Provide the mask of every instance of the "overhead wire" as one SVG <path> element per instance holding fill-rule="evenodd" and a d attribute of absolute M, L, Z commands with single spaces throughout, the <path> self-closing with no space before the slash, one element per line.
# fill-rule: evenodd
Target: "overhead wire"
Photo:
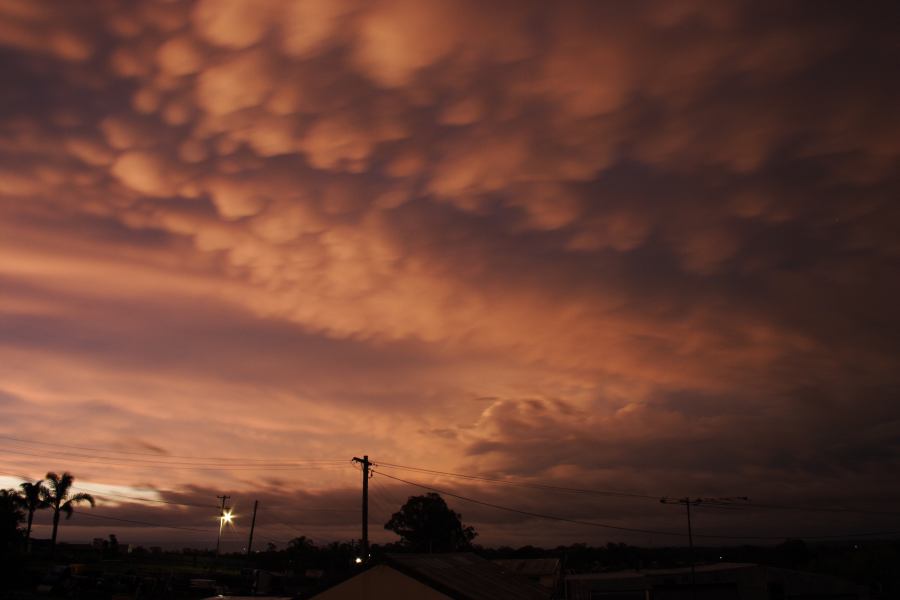
<path fill-rule="evenodd" d="M 111 492 L 107 492 L 76 486 L 78 490 L 85 491 L 90 493 L 98 497 L 113 496 L 133 500 L 139 502 L 144 502 L 159 503 L 171 505 L 193 507 L 215 510 L 219 510 L 220 506 L 212 503 L 208 504 L 189 503 L 127 495 Z M 352 512 L 356 512 L 356 509 L 323 508 L 307 508 L 305 507 L 300 510 L 303 512 L 336 512 L 341 513 Z"/>
<path fill-rule="evenodd" d="M 31 480 L 29 477 L 23 474 L 0 470 L 0 474 L 14 477 L 20 479 L 24 482 L 30 482 Z"/>
<path fill-rule="evenodd" d="M 162 524 L 140 520 L 117 517 L 99 514 L 93 511 L 81 511 L 76 514 L 80 517 L 83 517 L 106 520 L 129 523 L 149 527 L 162 528 L 189 531 L 210 534 L 210 530 L 188 527 Z"/>
<path fill-rule="evenodd" d="M 424 468 L 408 466 L 378 461 L 372 461 L 375 466 L 406 470 L 435 475 L 495 483 L 520 487 L 570 493 L 578 493 L 605 496 L 614 496 L 657 500 L 661 497 L 641 493 L 616 490 L 606 490 L 568 487 L 536 483 L 522 480 L 504 479 L 479 475 L 464 474 Z"/>
<path fill-rule="evenodd" d="M 104 448 L 47 442 L 37 442 L 33 440 L 5 435 L 0 435 L 0 439 L 4 439 L 16 442 L 27 444 L 45 446 L 52 446 L 70 449 L 77 449 L 89 451 L 106 452 L 113 451 L 120 454 L 125 454 L 158 458 L 176 458 L 194 460 L 237 461 L 272 463 L 282 461 L 286 461 L 295 462 L 299 461 L 306 462 L 345 462 L 345 459 L 322 459 L 318 458 L 310 459 L 300 459 L 296 458 L 288 459 L 282 459 L 231 457 L 221 457 L 199 456 L 177 455 L 168 454 L 162 455 L 158 453 L 133 451 Z"/>
<path fill-rule="evenodd" d="M 147 502 L 165 504 L 170 505 L 192 507 L 219 510 L 219 506 L 211 503 L 207 504 L 190 503 L 173 501 L 162 499 L 157 499 L 134 496 L 112 492 L 102 491 L 76 486 L 76 489 L 82 491 L 90 493 L 95 496 L 102 498 L 107 496 L 118 497 L 140 502 Z"/>
<path fill-rule="evenodd" d="M 753 508 L 810 512 L 841 513 L 850 513 L 889 516 L 900 516 L 900 512 L 896 511 L 885 511 L 847 507 L 819 507 L 764 503 L 757 503 L 752 501 L 735 505 L 741 510 Z"/>
<path fill-rule="evenodd" d="M 408 499 L 399 499 L 394 495 L 390 489 L 385 487 L 386 488 L 381 488 L 381 492 L 386 496 L 392 505 L 398 507 L 398 509 L 404 505 Z"/>
<path fill-rule="evenodd" d="M 213 510 L 219 510 L 220 506 L 216 504 L 206 504 L 183 502 L 161 499 L 149 498 L 87 488 L 76 484 L 73 490 L 86 492 L 100 498 L 107 497 L 122 498 L 139 502 L 145 502 L 178 506 L 201 508 Z M 305 507 L 300 510 L 303 512 L 331 512 L 340 513 L 357 512 L 357 509 L 327 508 L 309 508 Z M 0 471 L 0 474 L 10 475 L 26 481 L 30 480 L 26 476 L 6 471 Z M 291 506 L 296 508 L 296 504 Z"/>
<path fill-rule="evenodd" d="M 808 512 L 841 513 L 850 514 L 862 514 L 886 516 L 900 516 L 900 512 L 894 511 L 883 511 L 867 509 L 844 507 L 822 507 L 776 504 L 747 502 L 723 503 L 706 502 L 692 503 L 693 508 L 722 510 L 736 512 L 752 512 L 752 509 L 775 510 L 786 510 Z"/>
<path fill-rule="evenodd" d="M 55 459 L 62 458 L 75 462 L 111 466 L 133 467 L 137 466 L 158 467 L 164 467 L 175 470 L 224 471 L 286 471 L 323 470 L 343 468 L 343 461 L 329 464 L 301 463 L 294 464 L 252 465 L 246 464 L 242 465 L 175 463 L 161 461 L 153 463 L 143 462 L 123 462 L 123 460 L 110 457 L 96 457 L 67 453 L 62 457 L 49 453 L 33 453 L 5 448 L 2 450 L 7 453 L 46 459 Z"/>
<path fill-rule="evenodd" d="M 535 489 L 571 493 L 577 493 L 604 496 L 615 496 L 641 498 L 658 501 L 663 496 L 636 492 L 569 487 L 535 483 L 529 481 L 505 479 L 480 475 L 465 474 L 377 461 L 373 461 L 374 466 L 393 468 L 434 475 L 449 477 Z M 894 511 L 884 511 L 847 507 L 819 507 L 747 501 L 733 506 L 755 508 L 817 512 L 870 514 L 875 515 L 900 516 L 900 512 Z"/>
<path fill-rule="evenodd" d="M 235 461 L 230 463 L 220 462 L 214 462 L 172 461 L 160 459 L 152 460 L 117 456 L 97 455 L 49 449 L 43 451 L 29 447 L 24 448 L 32 452 L 25 452 L 21 447 L 17 448 L 12 451 L 6 446 L 5 451 L 17 454 L 46 457 L 61 455 L 66 458 L 75 457 L 116 461 L 136 465 L 166 466 L 219 467 L 229 468 L 237 466 L 258 468 L 270 466 L 285 467 L 316 465 L 322 464 L 327 465 L 343 464 L 345 461 L 327 461 L 323 460 L 282 462 L 274 461 L 266 463 L 242 462 Z"/>
<path fill-rule="evenodd" d="M 527 516 L 596 527 L 639 533 L 647 533 L 678 536 L 687 535 L 682 533 L 633 528 L 613 525 L 549 515 L 518 509 L 476 499 L 451 492 L 447 490 L 418 482 L 411 481 L 379 471 L 373 471 L 378 474 L 403 483 L 476 504 Z"/>
<path fill-rule="evenodd" d="M 57 458 L 54 454 L 63 454 L 64 458 L 81 463 L 114 466 L 153 466 L 184 470 L 227 471 L 253 470 L 257 471 L 306 470 L 322 470 L 344 468 L 348 461 L 335 459 L 281 459 L 264 462 L 255 462 L 269 459 L 230 459 L 222 457 L 193 457 L 173 455 L 161 456 L 157 454 L 113 450 L 117 453 L 152 457 L 156 460 L 75 453 L 49 449 L 42 453 L 4 448 L 7 453 L 42 458 Z M 528 481 L 459 473 L 379 461 L 373 461 L 372 465 L 380 468 L 397 469 L 437 476 L 556 492 L 659 500 L 659 496 L 627 491 L 569 487 L 537 483 Z M 661 535 L 686 536 L 682 533 L 624 527 L 524 511 L 467 497 L 420 483 L 406 480 L 381 471 L 376 471 L 381 475 L 400 482 L 441 493 L 467 501 L 524 515 L 595 527 Z M 747 502 L 722 508 L 738 511 L 755 509 L 864 514 L 898 516 L 900 512 L 840 507 L 820 507 L 770 503 Z M 102 496 L 115 496 L 137 501 L 215 509 L 217 506 L 147 498 L 80 488 Z M 38 442 L 0 434 L 0 440 L 9 440 L 15 443 L 37 446 L 50 446 L 100 452 L 109 451 L 94 447 Z M 830 536 L 798 536 L 810 539 L 832 539 L 881 535 L 896 535 L 897 532 L 881 531 Z M 695 537 L 729 539 L 784 539 L 785 536 L 756 536 L 695 534 Z M 303 509 L 309 512 L 356 512 L 350 509 Z M 22 474 L 4 473 L 28 480 Z M 164 458 L 180 458 L 184 461 L 171 461 Z M 209 463 L 194 462 L 199 460 L 219 462 Z M 228 460 L 236 461 L 232 464 L 224 464 Z"/>
<path fill-rule="evenodd" d="M 369 490 L 369 497 L 378 512 L 389 518 L 392 513 L 387 503 L 386 505 L 382 496 L 375 485 L 372 485 L 374 479 L 370 481 Z"/>
<path fill-rule="evenodd" d="M 472 503 L 522 515 L 537 518 L 600 528 L 630 532 L 681 537 L 688 537 L 687 533 L 626 527 L 547 514 L 523 510 L 480 500 L 458 494 L 432 486 L 399 478 L 383 472 L 375 471 L 376 473 L 403 483 L 442 494 Z M 900 535 L 900 531 L 879 531 L 875 532 L 857 532 L 838 535 L 816 536 L 776 536 L 742 535 L 692 534 L 696 538 L 719 539 L 780 540 L 791 538 L 814 539 L 840 539 L 852 537 L 867 537 Z"/>

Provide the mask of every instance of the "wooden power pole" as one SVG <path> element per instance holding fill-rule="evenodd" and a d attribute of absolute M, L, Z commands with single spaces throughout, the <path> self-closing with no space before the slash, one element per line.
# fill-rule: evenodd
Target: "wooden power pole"
<path fill-rule="evenodd" d="M 662 497 L 659 502 L 666 504 L 681 504 L 685 506 L 687 519 L 689 546 L 689 554 L 691 573 L 691 590 L 692 598 L 696 599 L 696 574 L 694 548 L 692 531 L 691 508 L 692 505 L 708 504 L 713 505 L 724 505 L 731 504 L 737 501 L 746 501 L 749 499 L 745 497 L 709 498 L 676 498 Z"/>
<path fill-rule="evenodd" d="M 258 506 L 258 500 L 255 500 L 254 505 L 253 512 L 249 534 L 248 544 L 247 549 L 247 556 L 251 555 L 253 539 L 256 518 Z"/>
<path fill-rule="evenodd" d="M 370 476 L 370 468 L 372 463 L 368 460 L 368 454 L 361 459 L 355 456 L 352 460 L 361 464 L 362 468 L 362 546 L 363 555 L 361 556 L 363 562 L 368 561 L 369 555 L 368 526 L 368 480 Z"/>

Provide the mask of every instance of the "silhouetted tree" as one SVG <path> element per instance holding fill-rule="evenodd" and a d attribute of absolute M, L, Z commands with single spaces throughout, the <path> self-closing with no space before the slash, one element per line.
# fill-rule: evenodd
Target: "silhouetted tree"
<path fill-rule="evenodd" d="M 398 513 L 394 513 L 384 528 L 400 535 L 404 544 L 413 551 L 422 552 L 450 552 L 471 548 L 471 542 L 477 535 L 473 527 L 462 525 L 461 515 L 450 509 L 438 493 L 429 493 L 422 496 L 411 496 Z"/>
<path fill-rule="evenodd" d="M 22 507 L 22 497 L 14 490 L 5 490 L 0 490 L 0 550 L 4 551 L 15 549 L 21 542 L 21 532 L 18 525 L 24 521 L 25 517 Z"/>
<path fill-rule="evenodd" d="M 38 510 L 48 508 L 49 504 L 47 500 L 48 492 L 47 488 L 43 484 L 43 480 L 39 480 L 33 483 L 27 482 L 20 484 L 23 507 L 27 514 L 26 539 L 26 551 L 30 553 L 31 545 L 31 535 L 34 513 Z"/>
<path fill-rule="evenodd" d="M 92 546 L 100 551 L 105 558 L 113 558 L 119 555 L 119 543 L 115 534 L 109 534 L 108 539 L 98 538 L 94 538 Z"/>
<path fill-rule="evenodd" d="M 305 536 L 301 536 L 291 540 L 286 550 L 295 556 L 298 563 L 304 566 L 308 566 L 317 561 L 318 557 L 319 551 L 314 542 Z"/>
<path fill-rule="evenodd" d="M 83 502 L 88 502 L 91 506 L 95 506 L 95 499 L 88 493 L 79 493 L 69 496 L 70 489 L 74 481 L 74 476 L 67 471 L 60 476 L 53 472 L 49 472 L 46 476 L 48 483 L 48 493 L 47 500 L 53 512 L 53 521 L 51 543 L 51 547 L 55 549 L 59 523 L 60 513 L 65 513 L 68 520 L 74 512 L 74 506 Z"/>

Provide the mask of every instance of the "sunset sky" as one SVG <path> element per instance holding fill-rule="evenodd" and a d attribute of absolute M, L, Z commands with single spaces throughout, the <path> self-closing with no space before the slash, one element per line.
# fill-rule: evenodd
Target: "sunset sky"
<path fill-rule="evenodd" d="M 701 512 L 698 533 L 782 537 L 900 530 L 900 54 L 897 2 L 845 2 L 350 0 L 51 1 L 0 0 L 0 484 L 68 469 L 101 501 L 61 527 L 61 540 L 78 541 L 115 532 L 123 542 L 215 543 L 215 495 L 230 494 L 238 515 L 260 498 L 262 539 L 358 537 L 360 475 L 349 459 L 366 453 L 375 461 L 548 485 L 633 492 L 642 497 L 569 494 L 378 467 L 383 473 L 509 507 L 632 528 L 684 532 L 682 509 L 658 503 L 658 496 L 749 496 L 755 503 L 861 509 L 838 513 L 747 508 Z M 447 498 L 488 544 L 682 543 L 682 539 L 544 521 Z M 377 473 L 373 478 L 372 535 L 377 542 L 396 539 L 380 527 L 415 488 Z M 237 550 L 246 529 L 245 517 L 227 540 Z M 187 529 L 151 528 L 108 518 L 129 519 Z"/>

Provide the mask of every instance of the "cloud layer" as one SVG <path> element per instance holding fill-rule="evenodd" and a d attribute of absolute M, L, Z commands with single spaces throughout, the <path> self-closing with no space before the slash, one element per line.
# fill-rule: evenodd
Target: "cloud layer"
<path fill-rule="evenodd" d="M 3 96 L 0 101 L 0 406 L 3 435 L 114 449 L 157 447 L 172 455 L 347 459 L 362 452 L 389 462 L 664 494 L 737 494 L 804 502 L 896 501 L 900 491 L 887 475 L 900 466 L 900 373 L 898 160 L 900 156 L 895 5 L 790 7 L 711 2 L 561 3 L 382 0 L 226 0 L 75 3 L 2 0 L 0 9 Z M 63 465 L 96 482 L 175 489 L 188 483 L 208 490 L 218 475 L 72 462 Z M 303 487 L 321 494 L 353 488 L 353 475 L 305 477 Z M 623 504 L 604 508 L 623 524 L 659 520 L 660 514 Z M 65 461 L 26 455 L 6 459 L 4 469 L 40 471 Z M 507 540 L 503 515 L 475 512 L 484 528 Z M 249 493 L 253 479 L 236 470 L 223 483 Z M 539 496 L 531 507 L 559 513 L 559 500 Z M 572 503 L 579 516 L 596 515 L 596 507 Z M 749 521 L 725 522 L 722 530 L 747 530 Z M 548 525 L 535 536 L 566 541 Z M 571 541 L 608 535 L 576 530 Z"/>

